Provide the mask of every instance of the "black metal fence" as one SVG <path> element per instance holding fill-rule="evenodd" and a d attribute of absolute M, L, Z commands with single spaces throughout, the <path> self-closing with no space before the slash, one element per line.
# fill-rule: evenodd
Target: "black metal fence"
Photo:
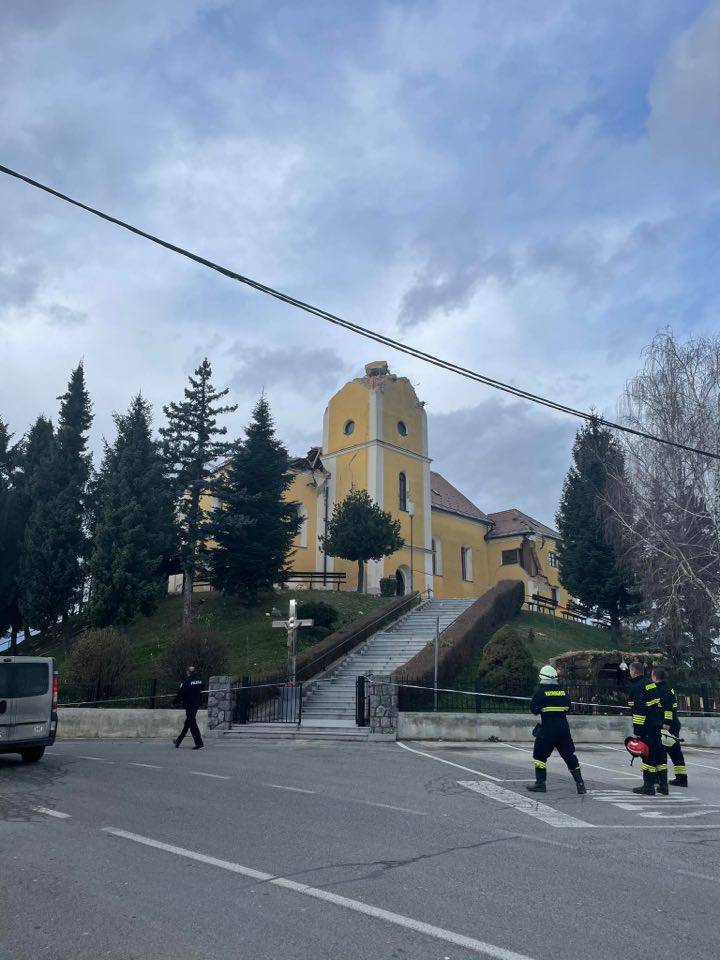
<path fill-rule="evenodd" d="M 161 682 L 158 678 L 125 682 L 121 684 L 104 684 L 99 681 L 81 684 L 63 681 L 60 677 L 58 701 L 60 707 L 82 706 L 87 707 L 109 707 L 147 708 L 152 709 L 174 707 L 173 701 L 178 691 L 178 686 Z M 203 695 L 203 707 L 207 706 L 207 691 Z"/>
<path fill-rule="evenodd" d="M 253 683 L 251 677 L 243 677 L 241 683 L 234 688 L 234 703 L 233 722 L 238 724 L 269 723 L 300 724 L 302 719 L 302 682 L 293 684 L 281 678 L 274 682 Z"/>

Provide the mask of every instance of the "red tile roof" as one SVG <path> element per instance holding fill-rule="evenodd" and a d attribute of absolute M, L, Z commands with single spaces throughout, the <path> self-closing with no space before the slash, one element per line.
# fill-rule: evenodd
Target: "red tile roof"
<path fill-rule="evenodd" d="M 533 533 L 542 536 L 551 537 L 559 540 L 560 536 L 557 531 L 543 524 L 517 509 L 509 509 L 488 514 L 490 520 L 494 521 L 494 527 L 488 535 L 489 538 Z"/>
<path fill-rule="evenodd" d="M 431 504 L 433 508 L 444 510 L 477 520 L 483 521 L 489 524 L 488 516 L 443 477 L 438 473 L 431 471 L 430 475 L 431 485 Z"/>

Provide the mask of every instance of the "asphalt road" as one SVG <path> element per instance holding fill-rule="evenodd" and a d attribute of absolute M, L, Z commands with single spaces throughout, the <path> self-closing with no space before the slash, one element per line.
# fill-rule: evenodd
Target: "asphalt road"
<path fill-rule="evenodd" d="M 720 751 L 688 750 L 689 791 L 673 790 L 671 798 L 637 799 L 628 791 L 640 781 L 622 749 L 585 748 L 580 754 L 590 794 L 579 799 L 560 759 L 550 761 L 548 793 L 538 802 L 523 789 L 532 772 L 528 745 L 386 744 L 255 741 L 209 743 L 203 752 L 156 741 L 65 741 L 48 751 L 39 765 L 26 767 L 10 757 L 0 757 L 0 952 L 1 960 L 130 960 L 238 960 L 462 960 L 483 955 L 508 960 L 647 960 L 717 956 L 720 942 Z"/>

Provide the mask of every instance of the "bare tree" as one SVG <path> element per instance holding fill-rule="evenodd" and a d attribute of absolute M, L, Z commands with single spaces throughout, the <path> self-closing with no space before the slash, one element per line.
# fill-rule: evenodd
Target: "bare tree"
<path fill-rule="evenodd" d="M 609 505 L 641 586 L 647 614 L 663 649 L 675 659 L 691 660 L 698 669 L 714 665 L 720 612 L 720 460 L 686 451 L 639 437 L 625 435 L 626 481 L 616 486 L 617 500 Z M 704 337 L 678 342 L 670 331 L 659 332 L 645 351 L 643 370 L 628 383 L 620 405 L 621 417 L 626 424 L 670 440 L 720 454 L 720 339 Z"/>

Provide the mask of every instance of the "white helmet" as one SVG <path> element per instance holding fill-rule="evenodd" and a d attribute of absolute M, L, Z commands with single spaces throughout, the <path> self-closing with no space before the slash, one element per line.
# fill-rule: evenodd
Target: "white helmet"
<path fill-rule="evenodd" d="M 668 731 L 664 729 L 661 734 L 661 739 L 663 746 L 669 749 L 676 745 L 679 741 L 679 738 L 675 736 Z"/>
<path fill-rule="evenodd" d="M 540 681 L 546 683 L 555 683 L 558 679 L 558 675 L 557 671 L 553 666 L 548 664 L 542 667 L 539 672 Z"/>

